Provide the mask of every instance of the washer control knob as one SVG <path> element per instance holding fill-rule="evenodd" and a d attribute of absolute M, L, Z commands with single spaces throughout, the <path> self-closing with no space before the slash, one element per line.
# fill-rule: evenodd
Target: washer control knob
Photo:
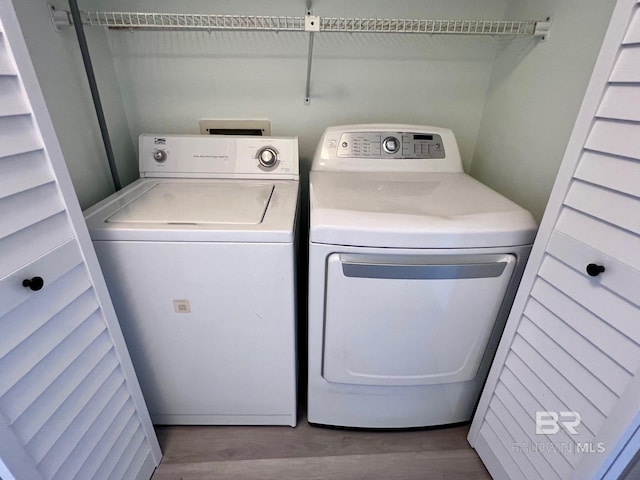
<path fill-rule="evenodd" d="M 388 153 L 393 154 L 398 152 L 400 147 L 400 143 L 398 139 L 396 137 L 390 136 L 386 137 L 383 141 L 383 147 L 384 151 Z"/>
<path fill-rule="evenodd" d="M 161 163 L 167 160 L 167 154 L 165 150 L 155 150 L 153 153 L 153 157 L 155 161 Z"/>
<path fill-rule="evenodd" d="M 260 165 L 266 168 L 271 168 L 275 166 L 278 160 L 278 152 L 272 147 L 264 147 L 258 151 L 257 156 Z"/>

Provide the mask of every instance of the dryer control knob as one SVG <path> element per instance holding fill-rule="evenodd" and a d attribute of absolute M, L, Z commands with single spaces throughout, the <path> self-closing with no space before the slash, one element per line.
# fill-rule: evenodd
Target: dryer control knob
<path fill-rule="evenodd" d="M 383 148 L 385 152 L 392 154 L 397 153 L 400 147 L 400 143 L 398 139 L 395 137 L 389 136 L 391 137 L 386 137 L 383 141 Z"/>
<path fill-rule="evenodd" d="M 272 147 L 265 147 L 258 151 L 257 156 L 259 162 L 261 166 L 268 168 L 274 167 L 278 160 L 278 154 L 276 150 Z"/>
<path fill-rule="evenodd" d="M 157 150 L 153 152 L 153 157 L 156 162 L 160 162 L 161 163 L 167 160 L 167 154 L 165 150 Z"/>

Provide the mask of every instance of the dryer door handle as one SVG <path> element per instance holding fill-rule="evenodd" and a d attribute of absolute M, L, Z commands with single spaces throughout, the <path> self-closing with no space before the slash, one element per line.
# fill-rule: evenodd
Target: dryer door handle
<path fill-rule="evenodd" d="M 447 264 L 403 264 L 381 263 L 367 263 L 348 261 L 342 261 L 343 274 L 348 277 L 386 279 L 457 279 L 488 278 L 501 276 L 508 262 Z"/>

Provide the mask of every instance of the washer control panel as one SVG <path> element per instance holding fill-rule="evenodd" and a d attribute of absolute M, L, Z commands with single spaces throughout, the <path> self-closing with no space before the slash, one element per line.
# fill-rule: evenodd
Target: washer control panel
<path fill-rule="evenodd" d="M 435 133 L 399 132 L 388 131 L 390 132 L 353 132 L 343 133 L 340 137 L 337 152 L 337 157 L 362 158 L 387 158 L 410 159 L 442 159 L 446 157 L 442 137 Z"/>
<path fill-rule="evenodd" d="M 144 134 L 139 137 L 140 177 L 153 177 L 164 176 L 194 178 L 220 177 L 263 178 L 299 178 L 298 141 L 296 137 L 227 136 L 209 135 L 154 135 Z"/>

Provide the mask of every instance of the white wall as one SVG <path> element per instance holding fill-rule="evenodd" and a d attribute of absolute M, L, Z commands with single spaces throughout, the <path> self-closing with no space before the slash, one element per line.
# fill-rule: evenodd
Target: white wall
<path fill-rule="evenodd" d="M 14 4 L 33 64 L 60 142 L 81 205 L 84 209 L 113 192 L 113 185 L 75 33 L 72 27 L 56 33 L 50 21 L 46 0 L 14 0 Z M 87 29 L 87 38 L 90 48 L 120 174 L 123 183 L 127 183 L 138 177 L 135 155 L 129 134 L 121 98 L 104 32 L 100 29 Z M 63 0 L 56 0 L 55 4 L 61 9 L 68 9 L 68 3 Z"/>
<path fill-rule="evenodd" d="M 133 140 L 142 132 L 199 133 L 198 120 L 202 118 L 269 118 L 272 123 L 272 135 L 299 135 L 302 160 L 308 165 L 320 135 L 325 126 L 344 123 L 393 122 L 442 125 L 455 130 L 466 166 L 470 164 L 492 67 L 497 41 L 493 38 L 355 34 L 316 34 L 312 71 L 311 105 L 304 105 L 308 37 L 305 33 L 241 32 L 147 32 L 109 31 L 107 35 Z M 454 2 L 443 0 L 361 1 L 315 0 L 312 13 L 322 16 L 349 16 L 417 18 L 470 18 L 499 19 L 503 17 L 506 0 L 461 0 Z M 104 10 L 256 14 L 303 16 L 305 3 L 298 0 L 280 0 L 267 2 L 222 0 L 214 2 L 203 0 L 176 2 L 165 0 L 94 0 L 95 5 Z"/>
<path fill-rule="evenodd" d="M 615 0 L 511 0 L 507 7 L 505 18 L 536 18 L 553 15 L 553 24 L 549 40 L 532 49 L 530 44 L 519 40 L 509 43 L 497 56 L 490 84 L 470 174 L 504 194 L 531 211 L 537 219 L 541 219 L 550 192 L 609 21 Z"/>

